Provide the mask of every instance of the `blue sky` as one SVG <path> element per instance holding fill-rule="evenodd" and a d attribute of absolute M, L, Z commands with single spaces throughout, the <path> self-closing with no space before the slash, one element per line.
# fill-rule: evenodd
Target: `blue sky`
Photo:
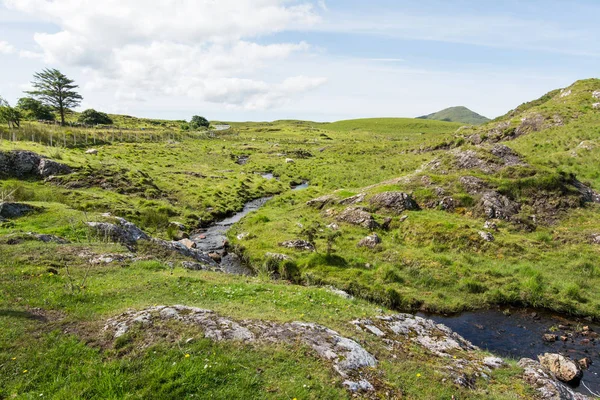
<path fill-rule="evenodd" d="M 56 67 L 79 82 L 84 99 L 83 108 L 91 107 L 110 112 L 161 118 L 187 119 L 195 113 L 222 120 L 268 120 L 291 118 L 325 121 L 365 117 L 413 117 L 461 104 L 492 118 L 555 88 L 568 86 L 576 80 L 598 76 L 600 50 L 599 2 L 590 0 L 552 1 L 523 0 L 485 1 L 380 1 L 332 0 L 319 1 L 247 0 L 164 0 L 151 6 L 143 0 L 0 0 L 0 61 L 4 78 L 0 83 L 0 95 L 14 103 L 26 89 L 33 73 L 45 67 Z"/>

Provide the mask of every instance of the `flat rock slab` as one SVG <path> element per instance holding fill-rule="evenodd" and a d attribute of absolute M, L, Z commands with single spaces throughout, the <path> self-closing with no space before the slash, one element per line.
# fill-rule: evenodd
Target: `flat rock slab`
<path fill-rule="evenodd" d="M 236 321 L 219 315 L 212 311 L 198 308 L 179 305 L 172 306 L 156 306 L 144 310 L 127 312 L 107 321 L 104 330 L 112 335 L 115 339 L 125 334 L 131 329 L 136 326 L 143 329 L 165 320 L 176 320 L 182 323 L 200 328 L 204 333 L 204 337 L 217 341 L 231 340 L 252 343 L 282 343 L 293 344 L 300 342 L 314 350 L 318 356 L 331 362 L 335 370 L 344 378 L 351 376 L 360 378 L 360 369 L 377 366 L 377 359 L 355 341 L 342 336 L 334 331 L 318 324 L 300 322 L 278 323 L 267 321 L 248 320 Z M 366 382 L 359 379 L 360 388 L 369 388 Z"/>

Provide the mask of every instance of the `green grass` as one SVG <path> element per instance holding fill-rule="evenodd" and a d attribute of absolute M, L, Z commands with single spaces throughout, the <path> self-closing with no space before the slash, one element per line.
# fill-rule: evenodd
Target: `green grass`
<path fill-rule="evenodd" d="M 523 113 L 539 112 L 550 118 L 559 112 L 565 124 L 526 134 L 507 142 L 530 166 L 505 168 L 496 174 L 455 170 L 448 148 L 469 140 L 469 134 L 486 132 L 502 120 L 457 133 L 460 124 L 426 120 L 382 118 L 321 123 L 288 120 L 266 123 L 231 123 L 232 130 L 212 134 L 181 132 L 180 121 L 158 121 L 111 116 L 134 140 L 98 140 L 91 144 L 92 130 L 31 125 L 24 128 L 20 142 L 7 141 L 8 133 L 3 127 L 0 150 L 27 149 L 72 166 L 75 173 L 47 181 L 0 180 L 0 191 L 42 208 L 40 212 L 0 224 L 0 398 L 35 398 L 132 398 L 345 398 L 342 379 L 310 351 L 298 346 L 249 346 L 205 341 L 201 332 L 175 324 L 167 326 L 170 336 L 156 340 L 139 331 L 116 343 L 102 343 L 103 321 L 128 309 L 140 309 L 157 304 L 185 304 L 214 310 L 233 319 L 317 322 L 368 344 L 380 362 L 381 382 L 406 398 L 529 398 L 532 394 L 520 381 L 516 365 L 493 373 L 491 382 L 479 382 L 477 391 L 462 390 L 443 380 L 446 363 L 411 344 L 394 360 L 381 340 L 358 332 L 349 320 L 402 310 L 457 311 L 501 304 L 538 307 L 600 318 L 600 273 L 596 263 L 600 248 L 590 243 L 591 233 L 600 232 L 597 206 L 567 207 L 549 223 L 530 231 L 500 220 L 493 243 L 481 240 L 484 220 L 476 209 L 479 196 L 467 194 L 457 179 L 464 175 L 476 175 L 504 194 L 525 204 L 519 217 L 530 221 L 537 196 L 563 194 L 565 200 L 574 198 L 567 181 L 570 173 L 599 190 L 600 112 L 590 109 L 591 90 L 599 86 L 595 80 L 574 84 L 572 97 L 556 98 L 556 93 L 518 109 L 516 114 L 505 117 L 516 128 Z M 122 246 L 106 243 L 90 234 L 85 225 L 107 211 L 133 221 L 155 237 L 170 237 L 169 222 L 183 222 L 188 232 L 241 209 L 249 199 L 274 196 L 262 209 L 248 216 L 229 231 L 230 240 L 260 275 L 252 278 L 183 270 L 178 256 L 153 253 L 151 246 L 140 246 L 137 256 L 149 258 L 106 265 L 88 263 L 93 255 L 129 252 Z M 383 244 L 374 249 L 356 246 L 370 231 L 347 224 L 305 205 L 306 201 L 329 193 L 343 199 L 361 192 L 367 193 L 366 207 L 380 224 L 392 217 L 389 231 L 377 230 Z M 384 191 L 410 192 L 423 210 L 406 212 L 408 219 L 384 210 L 371 209 L 367 197 Z M 278 242 L 304 237 L 309 226 L 316 226 L 317 254 L 284 249 Z M 74 136 L 79 144 L 56 147 L 25 140 L 32 133 Z M 70 245 L 45 244 L 27 239 L 27 232 L 54 234 L 70 239 Z M 440 190 L 455 199 L 454 211 L 442 211 L 437 204 Z M 347 301 L 321 287 L 328 284 L 349 291 L 359 298 Z M 278 264 L 266 260 L 266 252 L 287 253 L 294 261 Z M 39 308 L 50 317 L 46 323 L 26 318 Z M 340 236 L 332 242 L 327 224 L 338 223 Z M 305 180 L 311 182 L 308 189 L 292 192 L 289 187 Z M 433 171 L 421 167 L 440 159 L 441 169 Z M 288 279 L 272 280 L 269 274 L 275 270 Z M 339 212 L 346 207 L 334 204 L 324 207 Z M 259 174 L 269 172 L 279 179 L 266 180 Z M 88 147 L 98 148 L 98 155 L 84 154 Z M 235 163 L 240 156 L 249 156 L 246 165 Z M 251 233 L 246 239 L 237 240 L 237 234 Z M 468 145 L 487 158 L 485 150 Z M 162 139 L 148 140 L 149 133 Z"/>

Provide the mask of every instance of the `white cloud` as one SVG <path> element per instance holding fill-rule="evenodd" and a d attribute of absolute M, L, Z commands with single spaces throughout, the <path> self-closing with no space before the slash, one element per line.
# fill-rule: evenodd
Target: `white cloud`
<path fill-rule="evenodd" d="M 42 59 L 44 58 L 44 54 L 43 53 L 35 52 L 27 50 L 23 50 L 19 51 L 19 57 L 25 59 Z"/>
<path fill-rule="evenodd" d="M 0 54 L 11 54 L 15 52 L 15 48 L 12 45 L 5 41 L 1 41 L 0 39 Z"/>
<path fill-rule="evenodd" d="M 164 0 L 150 5 L 144 0 L 105 0 L 101 2 L 89 0 L 3 0 L 7 7 L 34 15 L 57 25 L 61 30 L 55 33 L 39 32 L 33 36 L 43 53 L 44 61 L 50 64 L 83 67 L 87 72 L 88 81 L 83 85 L 89 89 L 105 89 L 112 88 L 118 100 L 136 101 L 145 92 L 156 95 L 186 96 L 212 102 L 250 109 L 274 107 L 285 102 L 287 98 L 322 84 L 326 80 L 318 77 L 298 79 L 280 76 L 278 82 L 271 79 L 273 68 L 278 62 L 310 52 L 310 46 L 304 42 L 290 43 L 258 44 L 255 39 L 293 27 L 309 26 L 319 21 L 319 17 L 311 3 L 285 0 Z M 20 57 L 33 59 L 37 53 L 22 50 Z"/>

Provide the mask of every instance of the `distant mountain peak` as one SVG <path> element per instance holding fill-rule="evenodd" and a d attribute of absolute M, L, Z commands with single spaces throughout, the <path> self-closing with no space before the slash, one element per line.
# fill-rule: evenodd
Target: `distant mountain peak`
<path fill-rule="evenodd" d="M 457 122 L 475 125 L 481 125 L 491 120 L 463 106 L 455 106 L 431 114 L 418 117 L 418 119 L 425 119 L 452 122 Z"/>

